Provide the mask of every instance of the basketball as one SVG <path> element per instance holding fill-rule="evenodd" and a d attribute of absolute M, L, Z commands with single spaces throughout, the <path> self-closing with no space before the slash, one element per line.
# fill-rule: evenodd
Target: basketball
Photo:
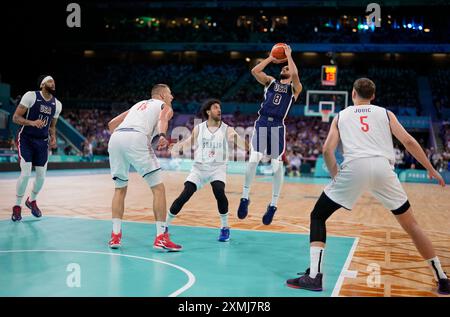
<path fill-rule="evenodd" d="M 273 46 L 271 51 L 271 55 L 277 59 L 279 59 L 281 60 L 286 58 L 284 47 L 287 44 L 283 43 L 278 43 Z"/>

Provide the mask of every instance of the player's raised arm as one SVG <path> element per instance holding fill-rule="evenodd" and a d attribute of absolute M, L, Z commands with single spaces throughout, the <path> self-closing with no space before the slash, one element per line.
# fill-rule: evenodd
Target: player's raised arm
<path fill-rule="evenodd" d="M 339 132 L 337 125 L 337 117 L 335 117 L 332 122 L 327 138 L 323 146 L 323 154 L 326 165 L 332 178 L 335 178 L 338 172 L 338 168 L 336 159 L 335 155 L 335 151 L 338 145 L 340 139 Z"/>
<path fill-rule="evenodd" d="M 265 59 L 255 66 L 251 71 L 252 74 L 258 82 L 265 86 L 269 85 L 272 80 L 274 79 L 273 77 L 268 75 L 263 71 L 267 65 L 277 60 L 272 56 L 271 55 Z"/>
<path fill-rule="evenodd" d="M 234 128 L 228 127 L 227 136 L 228 141 L 232 141 L 233 143 L 233 145 L 235 141 L 237 145 L 240 149 L 247 151 L 250 149 L 249 143 L 245 140 L 241 138 Z"/>
<path fill-rule="evenodd" d="M 111 120 L 108 124 L 109 132 L 112 134 L 117 127 L 121 124 L 127 115 L 129 111 L 129 110 L 126 111 L 120 114 Z"/>
<path fill-rule="evenodd" d="M 283 48 L 285 49 L 285 54 L 287 57 L 289 71 L 291 74 L 292 82 L 294 89 L 294 93 L 295 99 L 296 101 L 301 92 L 303 88 L 299 78 L 298 69 L 292 57 L 292 50 L 289 45 L 287 45 Z"/>
<path fill-rule="evenodd" d="M 428 172 L 430 177 L 437 179 L 441 186 L 445 186 L 445 182 L 441 175 L 437 172 L 431 164 L 427 157 L 425 153 L 418 142 L 405 130 L 396 117 L 391 111 L 388 111 L 389 120 L 392 133 L 405 147 L 408 152 L 421 164 L 425 167 Z"/>

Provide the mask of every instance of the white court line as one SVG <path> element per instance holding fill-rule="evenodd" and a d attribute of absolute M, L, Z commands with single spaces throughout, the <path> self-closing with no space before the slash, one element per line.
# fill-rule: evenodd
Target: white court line
<path fill-rule="evenodd" d="M 48 252 L 71 253 L 78 253 L 95 254 L 99 254 L 113 256 L 121 256 L 131 258 L 138 259 L 151 262 L 155 262 L 173 267 L 185 273 L 188 277 L 188 282 L 184 286 L 172 293 L 167 296 L 170 297 L 175 297 L 186 291 L 188 289 L 193 286 L 196 280 L 194 275 L 186 269 L 180 266 L 170 263 L 159 260 L 137 256 L 131 255 L 112 253 L 94 251 L 72 250 L 0 250 L 0 253 L 13 253 L 36 252 Z"/>
<path fill-rule="evenodd" d="M 357 271 L 350 271 L 348 270 L 358 243 L 360 238 L 356 237 L 354 241 L 351 249 L 348 255 L 345 263 L 341 271 L 333 291 L 331 295 L 331 297 L 335 297 L 339 296 L 339 293 L 343 283 L 345 277 L 356 277 L 357 273 Z"/>
<path fill-rule="evenodd" d="M 310 229 L 304 226 L 299 225 L 295 224 L 293 224 L 281 221 L 278 221 L 278 223 L 291 226 L 294 227 L 300 228 L 304 230 L 309 233 L 310 231 Z"/>

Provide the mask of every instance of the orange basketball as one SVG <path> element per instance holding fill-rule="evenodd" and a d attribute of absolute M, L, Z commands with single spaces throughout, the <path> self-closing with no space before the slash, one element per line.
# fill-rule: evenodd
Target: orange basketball
<path fill-rule="evenodd" d="M 287 45 L 284 43 L 278 43 L 273 46 L 271 51 L 271 55 L 277 59 L 285 59 L 286 57 L 284 47 Z"/>

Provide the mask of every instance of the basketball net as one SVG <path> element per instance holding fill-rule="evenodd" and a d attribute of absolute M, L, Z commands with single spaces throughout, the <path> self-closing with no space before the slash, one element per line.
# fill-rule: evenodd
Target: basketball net
<path fill-rule="evenodd" d="M 323 109 L 321 110 L 322 118 L 322 122 L 329 122 L 330 118 L 331 110 Z"/>

